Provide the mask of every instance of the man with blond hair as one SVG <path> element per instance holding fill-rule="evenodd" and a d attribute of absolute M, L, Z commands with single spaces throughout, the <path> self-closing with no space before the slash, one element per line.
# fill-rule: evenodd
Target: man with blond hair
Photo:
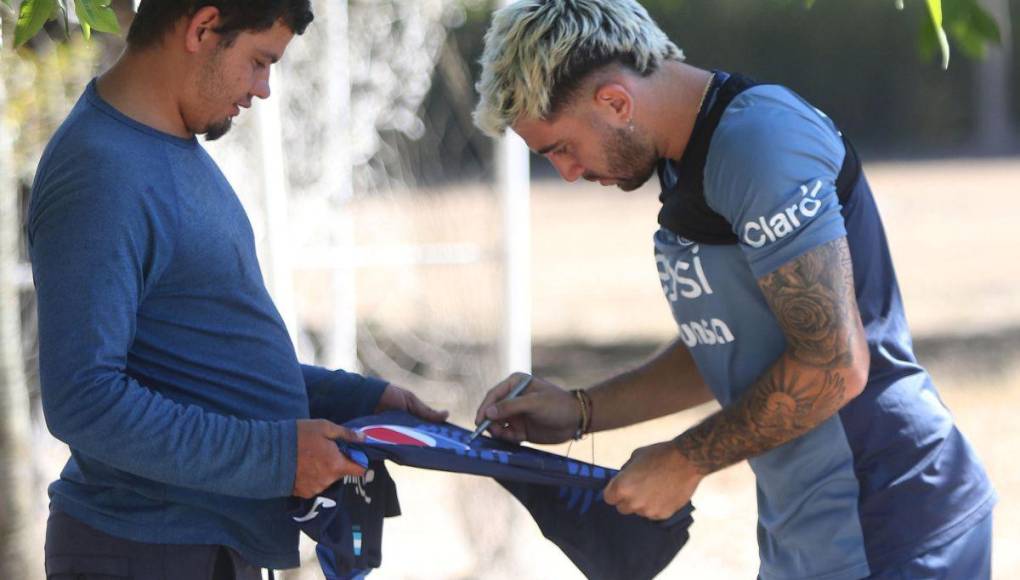
<path fill-rule="evenodd" d="M 984 470 L 939 398 L 929 375 L 915 359 L 891 260 L 873 197 L 853 149 L 831 120 L 786 88 L 685 64 L 681 50 L 655 25 L 644 8 L 631 0 L 522 0 L 496 13 L 486 39 L 476 124 L 491 136 L 512 128 L 536 152 L 547 157 L 567 182 L 582 178 L 631 192 L 657 173 L 662 193 L 654 246 L 660 280 L 678 326 L 678 338 L 644 365 L 582 390 L 568 391 L 538 378 L 516 399 L 506 397 L 519 378 L 515 375 L 491 389 L 478 409 L 477 420 L 492 419 L 492 435 L 509 440 L 554 443 L 667 415 L 716 399 L 723 408 L 673 439 L 638 449 L 605 491 L 605 499 L 623 512 L 663 520 L 687 502 L 705 476 L 748 459 L 757 481 L 761 579 L 844 578 L 989 578 L 992 511 L 996 497 Z"/>

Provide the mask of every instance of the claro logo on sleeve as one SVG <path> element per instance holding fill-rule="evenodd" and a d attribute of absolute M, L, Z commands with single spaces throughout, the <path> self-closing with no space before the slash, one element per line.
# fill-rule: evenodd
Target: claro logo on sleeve
<path fill-rule="evenodd" d="M 816 180 L 809 191 L 808 185 L 800 185 L 801 197 L 799 201 L 770 217 L 763 216 L 755 220 L 746 222 L 743 227 L 742 238 L 743 242 L 752 247 L 759 248 L 791 234 L 816 215 L 821 207 L 822 201 L 817 198 L 823 184 L 821 180 Z"/>

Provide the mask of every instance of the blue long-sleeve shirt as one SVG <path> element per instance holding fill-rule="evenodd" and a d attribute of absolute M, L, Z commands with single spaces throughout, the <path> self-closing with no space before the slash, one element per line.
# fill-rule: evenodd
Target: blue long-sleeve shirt
<path fill-rule="evenodd" d="M 251 224 L 231 187 L 197 140 L 170 136 L 127 118 L 101 99 L 92 82 L 50 143 L 37 170 L 27 227 L 38 301 L 43 409 L 51 432 L 71 447 L 72 457 L 50 491 L 53 506 L 106 533 L 142 542 L 220 544 L 234 547 L 253 564 L 279 568 L 297 565 L 297 529 L 286 524 L 286 499 L 293 487 L 296 467 L 296 420 L 312 416 L 342 421 L 374 410 L 386 383 L 357 375 L 300 365 L 282 320 L 265 287 L 256 258 Z"/>

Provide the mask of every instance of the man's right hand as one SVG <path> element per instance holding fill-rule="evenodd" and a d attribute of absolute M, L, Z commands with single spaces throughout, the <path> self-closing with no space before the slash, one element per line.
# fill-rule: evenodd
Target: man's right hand
<path fill-rule="evenodd" d="M 568 440 L 576 433 L 580 420 L 580 406 L 574 395 L 558 386 L 535 377 L 521 395 L 511 400 L 505 400 L 514 387 L 528 376 L 521 373 L 515 373 L 490 390 L 477 410 L 475 421 L 476 425 L 487 419 L 493 420 L 488 430 L 494 438 L 515 442 L 528 441 L 543 444 L 560 443 Z"/>
<path fill-rule="evenodd" d="M 297 421 L 297 468 L 292 494 L 302 498 L 312 498 L 344 476 L 363 476 L 365 469 L 341 453 L 335 441 L 363 442 L 363 437 L 358 433 L 323 419 L 304 419 Z"/>

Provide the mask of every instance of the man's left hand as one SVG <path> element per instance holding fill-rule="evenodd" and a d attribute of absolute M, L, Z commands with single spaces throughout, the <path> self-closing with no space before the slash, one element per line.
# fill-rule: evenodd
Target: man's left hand
<path fill-rule="evenodd" d="M 376 413 L 393 410 L 405 411 L 419 418 L 432 422 L 444 422 L 449 415 L 448 411 L 437 411 L 425 403 L 413 393 L 403 388 L 390 383 L 384 391 L 375 410 Z"/>
<path fill-rule="evenodd" d="M 664 520 L 669 518 L 689 501 L 704 475 L 697 471 L 671 440 L 637 449 L 623 468 L 608 484 L 604 492 L 604 500 L 623 514 L 636 514 L 652 520 Z"/>

